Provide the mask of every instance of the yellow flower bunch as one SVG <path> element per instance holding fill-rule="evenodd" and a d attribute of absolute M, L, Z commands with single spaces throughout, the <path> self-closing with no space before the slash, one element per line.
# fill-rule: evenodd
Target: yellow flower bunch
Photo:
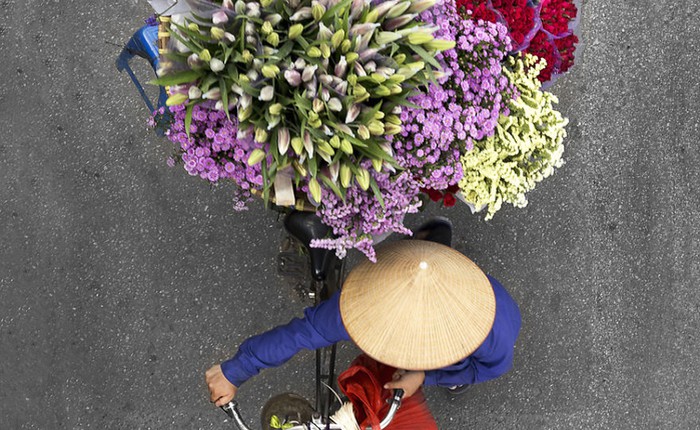
<path fill-rule="evenodd" d="M 537 78 L 546 65 L 546 61 L 529 54 L 508 57 L 503 72 L 518 89 L 520 96 L 509 102 L 510 115 L 500 117 L 495 132 L 492 136 L 475 143 L 473 149 L 465 153 L 461 159 L 464 175 L 459 183 L 460 191 L 464 200 L 479 210 L 487 206 L 486 220 L 491 219 L 505 201 L 517 207 L 527 206 L 525 193 L 533 189 L 538 182 L 553 174 L 554 170 L 564 164 L 562 157 L 564 149 L 563 140 L 566 136 L 567 119 L 552 107 L 558 102 L 557 97 L 540 89 L 541 84 Z"/>

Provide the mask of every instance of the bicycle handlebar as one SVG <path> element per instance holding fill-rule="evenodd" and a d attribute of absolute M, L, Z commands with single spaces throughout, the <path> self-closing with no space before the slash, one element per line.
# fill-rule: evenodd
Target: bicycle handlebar
<path fill-rule="evenodd" d="M 403 389 L 396 389 L 390 401 L 391 405 L 386 417 L 380 422 L 379 430 L 386 428 L 390 424 L 401 404 L 401 400 L 404 394 Z M 234 399 L 227 404 L 221 407 L 221 408 L 236 424 L 240 430 L 251 430 L 244 422 L 238 408 L 238 404 Z M 342 430 L 337 425 L 330 424 L 326 428 L 333 430 Z M 307 428 L 296 426 L 288 430 L 302 429 Z M 375 430 L 370 426 L 364 430 Z"/>

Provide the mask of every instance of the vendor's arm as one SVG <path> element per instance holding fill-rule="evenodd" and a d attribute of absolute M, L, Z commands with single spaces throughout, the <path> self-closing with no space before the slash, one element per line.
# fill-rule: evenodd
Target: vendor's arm
<path fill-rule="evenodd" d="M 441 369 L 426 371 L 425 385 L 432 385 L 449 386 L 480 383 L 496 378 L 506 373 L 512 368 L 514 347 L 521 325 L 521 317 L 519 309 L 516 303 L 500 283 L 492 277 L 488 276 L 493 287 L 496 301 L 496 313 L 493 326 L 486 339 L 473 354 L 458 363 Z"/>
<path fill-rule="evenodd" d="M 262 369 L 279 366 L 286 362 L 302 349 L 312 350 L 328 346 L 343 340 L 349 340 L 349 336 L 342 323 L 339 310 L 339 292 L 336 292 L 331 298 L 314 307 L 307 308 L 304 312 L 304 317 L 294 319 L 286 325 L 279 326 L 269 331 L 248 339 L 241 344 L 237 353 L 234 357 L 222 363 L 221 367 L 224 375 L 231 383 L 238 387 L 248 379 L 258 374 Z"/>

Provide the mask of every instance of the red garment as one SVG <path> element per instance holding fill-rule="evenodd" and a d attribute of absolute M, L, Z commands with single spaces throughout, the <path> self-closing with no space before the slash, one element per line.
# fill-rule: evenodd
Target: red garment
<path fill-rule="evenodd" d="M 393 390 L 387 390 L 383 388 L 384 384 L 390 381 L 396 369 L 378 362 L 361 353 L 353 362 L 350 367 L 339 376 L 338 383 L 340 388 L 353 404 L 355 416 L 361 428 L 371 425 L 373 429 L 379 429 L 380 422 L 386 415 L 390 407 L 386 400 L 392 396 Z M 412 396 L 403 400 L 401 406 L 391 423 L 384 430 L 437 430 L 438 428 L 434 418 L 427 406 L 423 393 L 420 389 Z"/>

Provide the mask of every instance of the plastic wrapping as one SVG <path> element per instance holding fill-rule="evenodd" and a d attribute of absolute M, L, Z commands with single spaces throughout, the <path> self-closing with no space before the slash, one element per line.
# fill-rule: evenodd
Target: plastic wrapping
<path fill-rule="evenodd" d="M 384 384 L 390 381 L 396 369 L 378 362 L 363 354 L 356 358 L 348 369 L 339 376 L 338 381 L 339 387 L 352 403 L 356 418 L 361 428 L 371 427 L 378 429 L 381 421 L 387 413 L 390 406 L 387 400 L 391 397 L 392 392 L 383 388 Z M 429 410 L 422 391 L 418 390 L 414 395 L 403 400 L 401 406 L 391 423 L 384 430 L 437 430 L 438 428 L 434 418 Z"/>

